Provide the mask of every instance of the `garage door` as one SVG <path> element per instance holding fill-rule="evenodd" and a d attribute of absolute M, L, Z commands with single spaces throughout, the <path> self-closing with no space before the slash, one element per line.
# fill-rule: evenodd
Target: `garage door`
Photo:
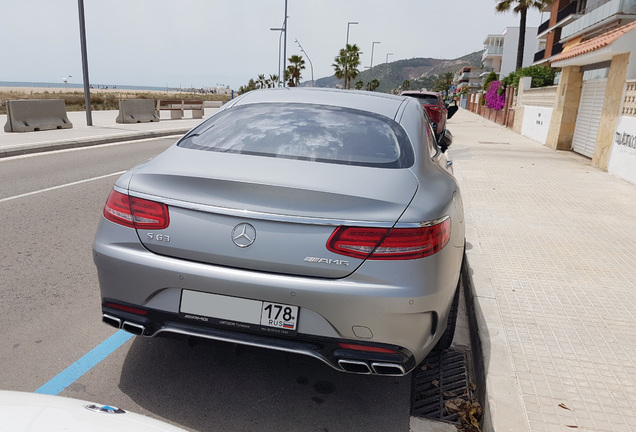
<path fill-rule="evenodd" d="M 607 79 L 598 79 L 583 82 L 579 107 L 573 138 L 572 146 L 572 150 L 588 157 L 593 157 L 601 114 L 604 101 L 605 91 L 607 83 Z"/>

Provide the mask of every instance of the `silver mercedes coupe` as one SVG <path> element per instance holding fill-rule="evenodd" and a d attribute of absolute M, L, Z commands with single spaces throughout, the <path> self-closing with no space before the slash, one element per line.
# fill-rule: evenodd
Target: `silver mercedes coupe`
<path fill-rule="evenodd" d="M 465 241 L 465 231 L 460 191 L 445 152 L 453 137 L 445 130 L 437 142 L 425 112 L 417 99 L 371 92 L 316 89 L 282 88 L 252 91 L 234 99 L 160 155 L 131 169 L 117 180 L 107 200 L 93 246 L 102 299 L 103 322 L 145 337 L 176 335 L 236 343 L 311 356 L 342 372 L 400 376 L 411 372 L 433 349 L 449 347 L 454 334 Z"/>

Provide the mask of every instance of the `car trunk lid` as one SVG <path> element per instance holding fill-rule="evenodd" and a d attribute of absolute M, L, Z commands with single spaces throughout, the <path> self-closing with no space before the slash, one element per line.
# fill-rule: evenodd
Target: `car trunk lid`
<path fill-rule="evenodd" d="M 417 180 L 408 169 L 375 168 L 222 153 L 173 147 L 152 162 L 139 168 L 129 180 L 129 194 L 165 203 L 169 206 L 170 225 L 164 230 L 138 230 L 139 237 L 146 248 L 158 254 L 205 263 L 252 270 L 308 276 L 337 278 L 346 276 L 356 269 L 364 260 L 339 255 L 327 250 L 326 243 L 338 225 L 391 227 L 404 211 L 416 192 Z"/>

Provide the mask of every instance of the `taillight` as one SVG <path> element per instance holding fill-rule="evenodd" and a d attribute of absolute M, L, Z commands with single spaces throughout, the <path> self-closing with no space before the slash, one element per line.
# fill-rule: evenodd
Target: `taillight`
<path fill-rule="evenodd" d="M 118 224 L 137 229 L 163 229 L 168 227 L 169 223 L 169 218 L 168 207 L 164 204 L 140 198 L 134 197 L 112 190 L 108 198 L 103 211 L 104 217 L 109 220 Z"/>
<path fill-rule="evenodd" d="M 426 226 L 415 228 L 396 228 L 392 229 L 378 228 L 353 227 L 341 226 L 334 231 L 327 242 L 327 249 L 335 253 L 356 258 L 376 260 L 402 260 L 423 258 L 434 254 L 439 251 L 448 243 L 450 236 L 450 220 L 447 216 L 444 220 Z"/>

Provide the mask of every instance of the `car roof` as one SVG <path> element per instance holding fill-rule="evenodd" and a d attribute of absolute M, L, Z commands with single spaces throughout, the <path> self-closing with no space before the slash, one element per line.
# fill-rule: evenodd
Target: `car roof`
<path fill-rule="evenodd" d="M 232 106 L 260 103 L 299 103 L 316 104 L 356 109 L 374 113 L 395 119 L 401 107 L 409 101 L 407 97 L 374 92 L 355 90 L 347 90 L 320 88 L 287 88 L 281 88 L 254 90 L 240 96 Z"/>

